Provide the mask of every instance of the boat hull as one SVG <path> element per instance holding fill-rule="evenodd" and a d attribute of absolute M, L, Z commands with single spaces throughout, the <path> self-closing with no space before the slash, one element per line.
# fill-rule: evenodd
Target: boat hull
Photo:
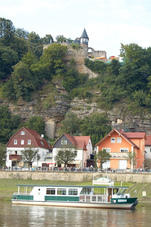
<path fill-rule="evenodd" d="M 17 200 L 12 200 L 13 205 L 14 204 L 23 205 L 30 205 L 47 206 L 64 207 L 82 208 L 92 208 L 105 209 L 103 208 L 110 209 L 132 209 L 137 205 L 135 204 L 121 204 L 103 203 L 98 203 L 100 204 L 95 203 L 91 203 L 73 202 L 63 202 L 43 201 L 39 201 Z"/>

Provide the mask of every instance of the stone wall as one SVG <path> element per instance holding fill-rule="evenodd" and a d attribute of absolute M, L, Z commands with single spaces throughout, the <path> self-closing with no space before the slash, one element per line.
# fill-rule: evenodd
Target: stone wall
<path fill-rule="evenodd" d="M 23 172 L 17 171 L 0 171 L 0 178 L 3 179 L 24 179 L 41 180 L 60 181 L 65 181 L 69 182 L 76 181 L 74 182 L 92 181 L 94 177 L 95 178 L 99 177 L 103 177 L 107 176 L 114 181 L 132 182 L 141 183 L 150 183 L 151 181 L 151 174 L 147 173 L 132 174 L 130 173 L 93 173 L 89 172 L 83 173 L 74 172 L 76 173 L 66 172 L 33 172 L 27 171 Z"/>

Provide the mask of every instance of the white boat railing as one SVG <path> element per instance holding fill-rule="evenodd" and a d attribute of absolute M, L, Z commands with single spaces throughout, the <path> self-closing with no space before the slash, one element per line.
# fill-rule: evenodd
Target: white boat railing
<path fill-rule="evenodd" d="M 107 195 L 80 195 L 80 202 L 91 203 L 104 203 L 108 202 L 108 198 Z"/>
<path fill-rule="evenodd" d="M 31 195 L 30 192 L 14 192 L 13 195 Z"/>

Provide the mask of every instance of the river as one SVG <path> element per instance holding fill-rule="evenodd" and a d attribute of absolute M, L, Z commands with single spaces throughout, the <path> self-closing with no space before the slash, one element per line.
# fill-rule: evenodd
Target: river
<path fill-rule="evenodd" d="M 96 227 L 151 227 L 151 205 L 145 206 L 146 207 L 137 208 L 133 211 L 129 210 L 116 210 L 100 209 L 68 208 L 45 207 L 41 206 L 25 206 L 13 205 L 9 202 L 0 202 L 0 227 L 46 227 L 50 226 L 53 227 Z"/>

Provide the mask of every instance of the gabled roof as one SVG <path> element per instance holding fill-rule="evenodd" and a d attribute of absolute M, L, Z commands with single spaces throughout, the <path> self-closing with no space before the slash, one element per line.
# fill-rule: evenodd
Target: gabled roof
<path fill-rule="evenodd" d="M 81 36 L 81 38 L 85 38 L 89 40 L 89 38 L 85 29 L 85 27 Z"/>
<path fill-rule="evenodd" d="M 147 135 L 146 138 L 145 142 L 145 146 L 151 146 L 151 135 Z"/>
<path fill-rule="evenodd" d="M 146 134 L 145 132 L 123 132 L 122 130 L 122 134 L 126 136 L 127 138 L 132 139 L 138 139 L 145 138 Z"/>
<path fill-rule="evenodd" d="M 84 149 L 85 151 L 87 144 L 88 146 L 88 144 L 90 140 L 90 136 L 72 136 L 68 134 L 65 134 L 61 136 L 56 142 L 62 138 L 64 136 L 70 141 L 73 146 L 79 149 Z"/>
<path fill-rule="evenodd" d="M 11 147 L 11 145 L 10 144 L 13 139 L 14 138 L 22 131 L 28 132 L 28 135 L 29 133 L 31 137 L 35 142 L 36 147 L 38 147 L 46 149 L 50 149 L 50 147 L 46 140 L 42 137 L 34 130 L 24 127 L 21 128 L 13 135 L 12 136 L 9 140 L 7 144 L 7 147 Z M 23 147 L 23 144 L 22 146 L 18 144 L 15 146 L 19 147 Z"/>
<path fill-rule="evenodd" d="M 101 140 L 95 145 L 98 146 L 99 146 L 105 139 L 113 134 L 113 132 L 116 132 L 117 133 L 123 138 L 130 144 L 133 146 L 137 147 L 138 149 L 138 146 L 131 141 L 123 132 L 124 131 L 119 131 L 116 129 L 111 130 L 102 140 Z"/>

